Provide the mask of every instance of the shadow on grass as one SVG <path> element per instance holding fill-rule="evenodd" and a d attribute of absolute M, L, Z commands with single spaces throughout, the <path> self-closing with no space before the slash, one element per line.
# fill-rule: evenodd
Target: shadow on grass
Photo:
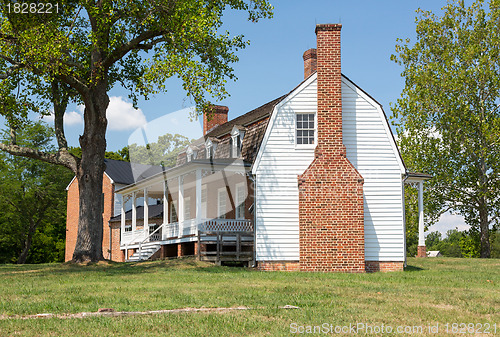
<path fill-rule="evenodd" d="M 411 272 L 416 272 L 425 270 L 424 268 L 408 265 L 404 268 L 404 271 Z"/>

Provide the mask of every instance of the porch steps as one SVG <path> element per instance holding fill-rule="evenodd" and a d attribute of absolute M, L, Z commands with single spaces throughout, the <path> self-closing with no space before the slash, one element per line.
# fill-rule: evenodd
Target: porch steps
<path fill-rule="evenodd" d="M 161 245 L 157 244 L 146 244 L 148 245 L 143 245 L 142 250 L 137 249 L 135 253 L 129 258 L 129 261 L 133 262 L 144 261 L 149 259 L 150 258 L 160 249 Z"/>

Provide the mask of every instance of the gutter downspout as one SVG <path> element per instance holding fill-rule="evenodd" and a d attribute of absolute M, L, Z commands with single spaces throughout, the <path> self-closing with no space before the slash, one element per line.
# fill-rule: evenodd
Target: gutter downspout
<path fill-rule="evenodd" d="M 406 230 L 406 217 L 405 198 L 405 183 L 409 176 L 407 169 L 406 171 L 403 178 L 402 187 L 402 200 L 403 216 L 404 244 L 404 267 L 407 267 L 407 257 Z"/>

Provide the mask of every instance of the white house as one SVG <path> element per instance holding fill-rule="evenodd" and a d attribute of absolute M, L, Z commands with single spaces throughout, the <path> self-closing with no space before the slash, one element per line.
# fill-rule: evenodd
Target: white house
<path fill-rule="evenodd" d="M 180 153 L 176 166 L 120 189 L 116 192 L 137 206 L 136 200 L 142 197 L 144 206 L 127 211 L 124 206 L 120 215 L 109 220 L 121 226 L 120 248 L 125 259 L 143 259 L 197 254 L 202 259 L 217 261 L 247 261 L 263 270 L 289 270 L 353 272 L 402 270 L 406 259 L 405 248 L 404 185 L 409 182 L 419 184 L 421 197 L 422 183 L 431 176 L 409 173 L 405 167 L 381 105 L 340 71 L 340 24 L 328 24 L 316 26 L 317 48 L 304 52 L 304 81 L 290 92 L 231 121 L 227 121 L 228 107 L 215 106 L 204 117 L 205 135 Z M 421 230 L 423 235 L 423 208 L 420 202 Z M 158 206 L 151 206 L 150 198 L 158 199 Z"/>

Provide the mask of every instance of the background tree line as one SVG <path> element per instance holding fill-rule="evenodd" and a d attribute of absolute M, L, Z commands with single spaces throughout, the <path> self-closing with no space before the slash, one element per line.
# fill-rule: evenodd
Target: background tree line
<path fill-rule="evenodd" d="M 64 261 L 66 227 L 67 194 L 65 189 L 74 176 L 72 171 L 64 167 L 29 158 L 11 155 L 0 150 L 0 263 L 37 263 L 60 262 Z M 105 151 L 105 158 L 130 162 L 131 157 L 137 162 L 154 165 L 159 165 L 163 163 L 166 168 L 174 165 L 178 153 L 191 141 L 187 138 L 180 135 L 167 134 L 159 137 L 158 141 L 145 146 L 133 144 L 118 151 Z M 28 146 L 48 153 L 55 152 L 54 130 L 43 122 L 29 123 L 29 125 L 16 134 L 16 142 L 22 146 Z M 9 142 L 12 135 L 8 126 L 0 133 L 0 142 Z M 82 156 L 80 147 L 69 148 L 69 152 L 79 158 Z"/>

